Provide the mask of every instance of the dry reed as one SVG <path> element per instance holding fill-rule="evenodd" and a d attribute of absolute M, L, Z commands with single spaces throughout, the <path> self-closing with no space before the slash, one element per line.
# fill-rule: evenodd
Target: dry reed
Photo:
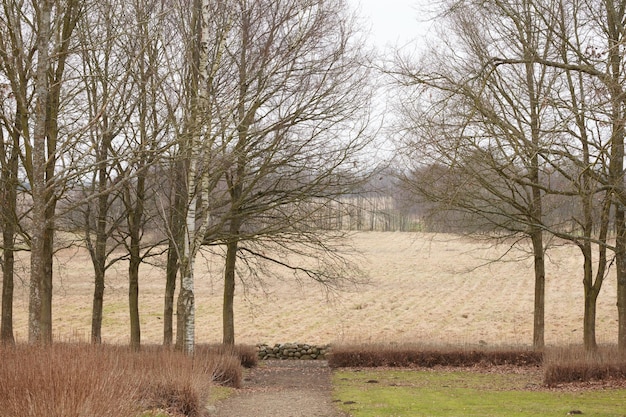
<path fill-rule="evenodd" d="M 241 368 L 239 358 L 225 354 L 198 354 L 191 358 L 177 352 L 161 349 L 147 349 L 141 352 L 133 352 L 126 348 L 107 346 L 93 346 L 86 344 L 56 344 L 48 347 L 23 345 L 13 346 L 0 346 L 0 355 L 2 362 L 0 369 L 0 417 L 136 417 L 142 410 L 161 409 L 191 417 L 200 416 L 211 386 L 218 382 L 237 387 L 241 382 Z"/>

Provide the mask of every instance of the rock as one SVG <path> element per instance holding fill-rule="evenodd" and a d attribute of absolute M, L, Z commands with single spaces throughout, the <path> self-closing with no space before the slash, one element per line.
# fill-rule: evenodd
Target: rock
<path fill-rule="evenodd" d="M 309 344 L 295 343 L 278 343 L 271 346 L 269 344 L 263 343 L 261 344 L 257 344 L 257 355 L 261 360 L 280 359 L 292 359 L 319 360 L 326 359 L 326 354 L 329 350 L 329 345 L 317 346 Z"/>

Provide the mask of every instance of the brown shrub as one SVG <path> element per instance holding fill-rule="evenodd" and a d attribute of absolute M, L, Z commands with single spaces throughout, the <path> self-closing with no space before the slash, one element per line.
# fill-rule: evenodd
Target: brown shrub
<path fill-rule="evenodd" d="M 161 408 L 177 414 L 192 417 L 199 417 L 211 387 L 216 381 L 238 386 L 241 382 L 241 368 L 238 358 L 231 355 L 199 354 L 191 358 L 181 353 L 162 349 L 148 348 L 141 352 L 133 352 L 126 348 L 106 346 L 93 346 L 85 344 L 57 344 L 49 347 L 19 345 L 14 347 L 0 346 L 1 363 L 0 370 L 0 415 L 15 417 L 82 417 L 86 416 L 113 417 L 137 416 L 142 410 Z"/>
<path fill-rule="evenodd" d="M 464 367 L 468 366 L 485 365 L 539 366 L 542 362 L 542 353 L 524 348 L 488 348 L 436 346 L 401 345 L 346 345 L 342 346 L 334 346 L 328 360 L 331 367 L 410 367 L 415 366 L 424 367 L 445 366 Z"/>
<path fill-rule="evenodd" d="M 546 358 L 546 363 L 544 369 L 544 384 L 549 385 L 554 385 L 562 383 L 596 381 L 614 379 L 626 379 L 626 354 L 622 353 L 614 346 L 605 346 L 591 352 L 587 352 L 581 346 L 569 346 L 571 347 L 554 348 L 547 351 Z"/>
<path fill-rule="evenodd" d="M 80 417 L 90 415 L 108 417 L 130 416 L 139 412 L 138 404 L 134 399 L 138 388 L 121 361 L 114 355 L 109 354 L 105 351 L 88 346 L 74 347 L 66 345 L 57 345 L 47 348 L 28 346 L 4 347 L 0 348 L 2 360 L 0 371 L 0 408 L 2 415 L 18 417 L 38 417 L 42 416 L 59 417 Z"/>
<path fill-rule="evenodd" d="M 196 352 L 195 356 L 197 363 L 201 364 L 211 376 L 213 382 L 220 385 L 237 388 L 241 387 L 243 376 L 240 358 L 232 354 L 225 353 L 205 352 L 207 353 Z"/>
<path fill-rule="evenodd" d="M 222 345 L 224 344 L 212 345 L 205 344 L 196 346 L 196 352 L 211 352 L 226 355 L 233 355 L 239 359 L 242 366 L 246 368 L 252 368 L 258 366 L 258 356 L 256 347 L 252 345 Z"/>
<path fill-rule="evenodd" d="M 182 414 L 186 416 L 193 417 L 200 416 L 202 404 L 198 394 L 193 388 L 192 384 L 182 384 L 171 382 L 160 382 L 150 384 L 144 394 L 142 401 L 145 409 L 162 409 L 177 414 Z"/>

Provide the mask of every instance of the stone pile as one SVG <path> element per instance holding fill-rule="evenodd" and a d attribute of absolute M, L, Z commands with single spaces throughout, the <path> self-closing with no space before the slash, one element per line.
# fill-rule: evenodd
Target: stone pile
<path fill-rule="evenodd" d="M 284 343 L 271 346 L 267 344 L 261 344 L 257 345 L 259 359 L 264 360 L 294 360 L 298 359 L 303 360 L 324 360 L 329 352 L 330 348 L 328 345 L 320 346 L 296 343 Z"/>

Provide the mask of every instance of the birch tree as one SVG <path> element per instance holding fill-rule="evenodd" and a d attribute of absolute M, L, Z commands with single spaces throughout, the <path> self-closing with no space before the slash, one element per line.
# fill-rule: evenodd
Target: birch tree
<path fill-rule="evenodd" d="M 187 198 L 181 236 L 183 241 L 179 243 L 177 248 L 179 261 L 180 287 L 177 305 L 177 347 L 189 354 L 193 353 L 195 341 L 195 311 L 194 278 L 195 258 L 202 244 L 204 236 L 210 225 L 210 211 L 202 202 L 208 201 L 207 196 L 216 184 L 220 174 L 215 174 L 214 139 L 213 113 L 210 97 L 212 93 L 213 78 L 221 63 L 225 40 L 230 28 L 230 17 L 228 13 L 228 1 L 193 0 L 190 29 L 191 41 L 187 49 L 188 70 L 186 82 L 187 101 L 184 108 L 184 123 L 179 142 L 180 149 L 179 153 L 185 166 L 186 178 L 185 186 Z"/>

